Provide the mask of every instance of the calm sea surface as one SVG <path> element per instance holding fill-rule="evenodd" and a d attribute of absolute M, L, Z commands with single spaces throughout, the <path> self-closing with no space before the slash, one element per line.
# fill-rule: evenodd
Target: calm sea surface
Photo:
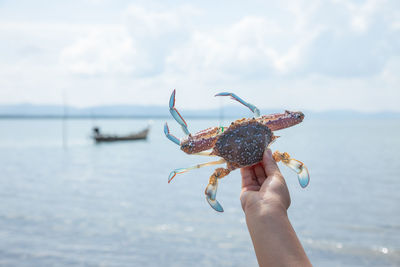
<path fill-rule="evenodd" d="M 171 170 L 213 160 L 206 157 L 189 156 L 180 151 L 178 147 L 164 137 L 162 128 L 164 121 L 154 120 L 148 141 L 143 141 L 95 145 L 89 137 L 94 124 L 100 126 L 103 132 L 124 133 L 141 129 L 147 125 L 148 120 L 67 120 L 68 137 L 66 150 L 62 145 L 62 122 L 58 120 L 3 120 L 0 124 L 0 266 L 66 266 L 71 265 L 100 266 L 257 266 L 256 260 L 239 201 L 240 185 L 239 171 L 235 171 L 220 182 L 218 197 L 226 212 L 220 214 L 211 209 L 205 200 L 204 191 L 213 168 L 209 167 L 178 175 L 170 185 L 166 182 Z M 311 173 L 311 184 L 305 189 L 300 188 L 295 173 L 281 166 L 289 186 L 292 199 L 289 216 L 314 266 L 400 266 L 400 120 L 315 120 L 307 118 L 302 124 L 276 133 L 281 136 L 272 147 L 286 152 L 306 163 Z M 189 120 L 189 129 L 194 132 L 220 123 L 212 120 Z M 184 135 L 173 121 L 168 121 L 172 132 L 179 137 Z"/>

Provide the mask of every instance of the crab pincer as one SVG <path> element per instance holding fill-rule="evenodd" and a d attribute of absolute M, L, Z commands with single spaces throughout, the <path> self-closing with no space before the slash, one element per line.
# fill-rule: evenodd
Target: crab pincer
<path fill-rule="evenodd" d="M 187 123 L 186 122 L 175 107 L 175 97 L 176 91 L 175 88 L 172 94 L 171 94 L 169 102 L 169 106 L 170 112 L 173 117 L 181 126 L 185 134 L 189 135 L 190 133 L 187 127 Z"/>
<path fill-rule="evenodd" d="M 176 137 L 174 135 L 170 134 L 168 125 L 169 124 L 165 123 L 164 128 L 164 132 L 167 138 L 173 142 L 178 145 L 180 145 L 180 140 Z"/>
<path fill-rule="evenodd" d="M 216 96 L 229 96 L 233 99 L 237 101 L 247 107 L 254 113 L 256 117 L 260 117 L 260 112 L 258 108 L 252 104 L 245 101 L 236 95 L 237 94 L 226 92 L 222 92 L 215 95 Z"/>

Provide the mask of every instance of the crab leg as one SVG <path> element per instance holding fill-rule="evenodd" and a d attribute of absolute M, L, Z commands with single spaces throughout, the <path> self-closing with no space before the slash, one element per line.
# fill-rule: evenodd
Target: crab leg
<path fill-rule="evenodd" d="M 178 174 L 184 173 L 194 169 L 201 168 L 206 166 L 210 166 L 220 164 L 222 164 L 226 162 L 224 159 L 219 159 L 221 160 L 206 163 L 200 164 L 198 164 L 194 166 L 186 168 L 178 168 L 172 171 L 169 176 L 168 181 L 169 184 L 173 178 Z"/>
<path fill-rule="evenodd" d="M 174 118 L 181 126 L 185 134 L 189 135 L 190 133 L 187 127 L 187 124 L 183 118 L 175 107 L 175 98 L 176 90 L 174 89 L 171 95 L 169 102 L 169 106 L 170 112 L 171 114 Z"/>
<path fill-rule="evenodd" d="M 193 155 L 206 156 L 210 156 L 212 157 L 217 155 L 212 154 L 212 151 L 202 151 L 197 153 L 191 154 Z"/>
<path fill-rule="evenodd" d="M 218 179 L 222 178 L 230 173 L 230 169 L 221 168 L 217 168 L 211 176 L 209 180 L 209 184 L 207 186 L 205 190 L 206 198 L 207 201 L 213 209 L 219 212 L 223 212 L 224 211 L 222 207 L 218 201 L 216 200 L 216 196 L 218 184 Z"/>
<path fill-rule="evenodd" d="M 298 179 L 301 187 L 304 188 L 309 184 L 310 179 L 308 170 L 306 166 L 301 162 L 295 159 L 289 157 L 291 156 L 286 152 L 282 153 L 278 151 L 273 152 L 273 157 L 276 162 L 282 161 L 283 163 L 298 174 Z"/>
<path fill-rule="evenodd" d="M 223 92 L 215 95 L 216 96 L 229 96 L 233 99 L 237 101 L 247 107 L 254 113 L 256 118 L 260 117 L 260 112 L 258 108 L 252 104 L 245 101 L 236 95 L 237 94 L 227 92 Z"/>
<path fill-rule="evenodd" d="M 164 132 L 167 138 L 173 142 L 178 145 L 180 145 L 180 140 L 176 137 L 174 135 L 170 134 L 169 129 L 167 123 L 165 123 L 164 128 Z"/>

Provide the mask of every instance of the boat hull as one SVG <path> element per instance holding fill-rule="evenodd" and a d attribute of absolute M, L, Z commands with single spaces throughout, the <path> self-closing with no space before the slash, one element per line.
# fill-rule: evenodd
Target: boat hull
<path fill-rule="evenodd" d="M 94 139 L 96 143 L 105 142 L 111 142 L 124 141 L 128 141 L 143 140 L 147 139 L 149 128 L 147 128 L 137 133 L 130 134 L 125 136 L 107 135 L 100 134 L 98 135 L 93 136 L 93 140 Z"/>

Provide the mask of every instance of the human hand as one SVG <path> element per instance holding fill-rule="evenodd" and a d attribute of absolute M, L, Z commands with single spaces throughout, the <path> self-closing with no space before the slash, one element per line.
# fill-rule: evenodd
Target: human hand
<path fill-rule="evenodd" d="M 285 181 L 276 163 L 272 157 L 271 149 L 266 149 L 264 153 L 262 162 L 249 167 L 245 167 L 241 169 L 242 181 L 242 190 L 240 196 L 242 207 L 246 215 L 252 214 L 255 215 L 266 215 L 267 213 L 280 212 L 286 212 L 289 207 L 291 202 L 289 192 Z"/>
<path fill-rule="evenodd" d="M 250 167 L 241 168 L 242 182 L 242 189 L 240 197 L 241 203 L 246 216 L 246 221 L 248 228 L 254 247 L 258 262 L 260 266 L 312 266 L 291 224 L 287 215 L 287 210 L 290 205 L 290 195 L 285 181 L 276 163 L 272 157 L 271 151 L 268 148 L 264 153 L 262 162 Z"/>

